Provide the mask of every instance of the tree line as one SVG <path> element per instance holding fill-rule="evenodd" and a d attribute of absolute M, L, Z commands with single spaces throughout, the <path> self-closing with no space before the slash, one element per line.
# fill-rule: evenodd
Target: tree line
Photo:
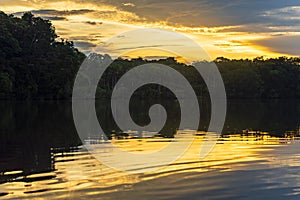
<path fill-rule="evenodd" d="M 263 57 L 259 57 L 251 60 L 249 59 L 242 59 L 238 60 L 234 59 L 228 59 L 223 57 L 219 57 L 213 61 L 219 69 L 225 85 L 226 93 L 228 98 L 241 98 L 272 99 L 295 98 L 300 98 L 300 58 L 296 57 L 289 58 L 285 57 L 263 59 Z M 178 71 L 188 79 L 195 91 L 197 96 L 202 97 L 209 97 L 208 89 L 202 78 L 193 66 L 187 65 L 182 63 L 178 63 L 174 58 L 169 58 L 152 61 L 144 60 L 140 58 L 131 60 L 121 59 L 115 60 L 105 74 L 99 85 L 99 96 L 110 96 L 116 82 L 128 71 L 134 67 L 142 64 L 151 63 L 158 63 L 166 65 Z M 174 94 L 166 88 L 156 85 L 148 85 L 136 92 L 137 97 L 146 98 L 153 97 L 151 98 L 167 97 L 174 98 Z"/>
<path fill-rule="evenodd" d="M 50 21 L 34 16 L 30 13 L 26 13 L 20 18 L 0 12 L 0 98 L 5 99 L 66 99 L 71 97 L 73 84 L 78 70 L 86 56 L 74 47 L 74 43 L 68 40 L 60 39 Z M 223 78 L 228 98 L 259 98 L 263 99 L 296 98 L 300 98 L 300 57 L 295 57 L 290 58 L 284 57 L 266 59 L 262 57 L 258 57 L 254 59 L 228 59 L 223 57 L 219 57 L 213 61 L 217 66 Z M 164 64 L 178 71 L 188 79 L 198 96 L 203 97 L 208 96 L 207 88 L 202 78 L 192 66 L 182 63 L 177 62 L 175 58 L 168 58 L 157 60 L 147 60 L 140 58 L 128 60 L 130 59 L 117 58 L 106 71 L 99 83 L 97 94 L 97 98 L 109 98 L 116 83 L 127 71 L 139 65 L 153 62 L 157 63 Z M 139 98 L 159 98 L 163 97 L 174 98 L 174 94 L 166 88 L 156 85 L 147 85 L 138 90 L 134 95 Z M 89 57 L 98 55 L 90 55 Z"/>

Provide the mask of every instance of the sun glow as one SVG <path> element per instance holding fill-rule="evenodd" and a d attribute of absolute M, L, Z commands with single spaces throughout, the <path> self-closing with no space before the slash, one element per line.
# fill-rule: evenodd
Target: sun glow
<path fill-rule="evenodd" d="M 104 1 L 100 4 L 92 1 L 88 1 L 84 2 L 80 1 L 53 1 L 45 0 L 41 1 L 21 0 L 12 0 L 14 1 L 3 0 L 0 4 L 0 10 L 9 13 L 17 13 L 16 16 L 21 16 L 20 12 L 31 11 L 37 16 L 53 18 L 58 17 L 51 22 L 56 26 L 56 30 L 61 37 L 72 40 L 77 44 L 86 44 L 86 46 L 77 46 L 80 50 L 87 54 L 97 45 L 111 37 L 127 31 L 142 27 L 151 28 L 156 28 L 183 33 L 197 42 L 213 58 L 221 56 L 232 58 L 251 58 L 261 56 L 275 57 L 284 55 L 288 56 L 290 55 L 275 51 L 268 47 L 258 44 L 257 41 L 273 38 L 275 34 L 282 34 L 281 32 L 275 32 L 277 27 L 273 27 L 274 32 L 256 32 L 251 33 L 244 31 L 245 25 L 212 26 L 208 27 L 204 26 L 188 26 L 178 23 L 175 24 L 165 20 L 148 20 L 134 11 L 139 8 L 136 4 L 129 2 L 123 2 L 118 6 Z M 149 53 L 149 52 L 140 54 L 136 52 L 132 52 L 130 56 L 135 57 L 166 56 L 165 54 L 159 55 L 155 52 Z M 47 15 L 42 13 L 49 11 Z M 171 45 L 166 42 L 163 45 Z M 288 26 L 287 31 L 292 28 Z M 270 30 L 273 28 L 270 25 Z M 289 34 L 286 31 L 284 34 Z"/>

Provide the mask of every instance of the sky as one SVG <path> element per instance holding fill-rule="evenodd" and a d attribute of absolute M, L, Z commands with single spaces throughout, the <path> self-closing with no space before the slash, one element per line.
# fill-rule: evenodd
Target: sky
<path fill-rule="evenodd" d="M 112 37 L 118 36 L 124 32 L 141 28 L 157 28 L 169 31 L 174 31 L 185 35 L 200 45 L 212 59 L 222 56 L 230 58 L 252 58 L 260 56 L 270 57 L 285 56 L 300 56 L 300 0 L 177 0 L 95 0 L 0 0 L 0 10 L 20 17 L 23 12 L 30 11 L 37 16 L 51 20 L 58 34 L 63 38 L 74 41 L 76 46 L 82 51 L 88 54 L 96 47 L 104 43 Z M 156 56 L 157 51 L 146 50 L 145 56 Z M 161 42 L 161 49 L 165 45 L 177 45 L 169 41 Z M 147 47 L 151 48 L 151 44 L 147 43 Z M 143 46 L 142 42 L 138 46 Z M 134 53 L 130 52 L 132 57 Z"/>

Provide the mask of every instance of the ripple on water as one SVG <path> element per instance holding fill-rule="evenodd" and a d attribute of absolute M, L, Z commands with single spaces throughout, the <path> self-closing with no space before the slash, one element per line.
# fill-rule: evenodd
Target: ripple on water
<path fill-rule="evenodd" d="M 126 199 L 174 199 L 196 199 L 200 196 L 210 199 L 225 198 L 245 198 L 249 196 L 253 199 L 264 196 L 276 199 L 287 197 L 298 197 L 300 190 L 300 176 L 298 172 L 300 164 L 300 152 L 298 152 L 299 143 L 283 144 L 274 139 L 265 141 L 249 139 L 240 140 L 227 138 L 217 143 L 213 151 L 205 158 L 201 160 L 198 156 L 201 140 L 194 142 L 184 155 L 173 163 L 158 170 L 152 172 L 129 175 L 123 172 L 113 170 L 99 162 L 84 149 L 78 149 L 74 152 L 54 153 L 54 171 L 30 175 L 19 180 L 9 181 L 0 185 L 0 196 L 5 199 L 21 198 L 62 199 L 92 198 L 115 199 L 121 198 Z M 141 149 L 141 145 L 133 146 L 126 142 L 118 144 L 123 144 L 131 150 Z M 154 145 L 159 145 L 160 141 L 153 141 Z M 154 166 L 160 165 L 158 160 Z M 136 168 L 143 168 L 142 164 Z M 150 144 L 149 140 L 144 143 Z"/>

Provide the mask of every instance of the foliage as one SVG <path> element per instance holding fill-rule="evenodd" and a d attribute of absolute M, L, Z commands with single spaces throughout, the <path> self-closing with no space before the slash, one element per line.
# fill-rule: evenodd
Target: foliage
<path fill-rule="evenodd" d="M 62 40 L 58 42 L 58 37 L 52 24 L 47 20 L 38 17 L 34 17 L 31 13 L 26 13 L 20 18 L 0 12 L 0 84 L 0 89 L 1 97 L 8 97 L 22 99 L 34 98 L 43 99 L 58 99 L 70 97 L 71 95 L 74 78 L 79 67 L 85 56 L 76 49 L 72 42 Z"/>
<path fill-rule="evenodd" d="M 235 60 L 220 57 L 214 60 L 222 76 L 225 85 L 227 97 L 230 98 L 259 98 L 263 99 L 294 98 L 300 98 L 300 58 L 289 58 L 285 57 L 264 59 L 262 57 L 251 60 L 247 59 Z M 128 71 L 134 67 L 142 64 L 151 63 L 159 63 L 164 64 L 178 71 L 188 79 L 198 96 L 204 98 L 209 96 L 206 84 L 196 70 L 191 66 L 182 63 L 178 63 L 174 58 L 170 58 L 153 61 L 142 60 L 141 58 L 137 59 L 128 60 L 120 58 L 113 62 L 110 67 L 106 72 L 99 85 L 104 91 L 109 91 L 107 96 L 109 97 L 114 86 L 121 77 Z M 135 96 L 141 98 L 158 98 L 162 97 L 167 98 L 174 98 L 175 96 L 166 88 L 155 85 L 148 85 L 136 91 Z"/>
<path fill-rule="evenodd" d="M 0 12 L 0 98 L 37 99 L 62 99 L 71 97 L 73 83 L 79 67 L 85 58 L 85 55 L 78 51 L 74 46 L 73 42 L 62 40 L 59 41 L 51 22 L 38 17 L 34 17 L 31 13 L 26 13 L 20 18 Z M 252 60 L 246 59 L 237 60 L 220 57 L 214 61 L 222 75 L 225 85 L 228 98 L 300 98 L 300 58 L 289 58 L 285 57 L 265 59 L 263 57 L 259 57 Z M 200 97 L 208 97 L 208 93 L 207 88 L 203 80 L 196 70 L 191 66 L 178 62 L 173 58 L 169 58 L 151 61 L 140 58 L 131 60 L 119 58 L 114 61 L 104 74 L 99 83 L 97 91 L 97 97 L 102 98 L 111 96 L 113 88 L 120 78 L 128 71 L 133 68 L 142 64 L 151 63 L 157 63 L 164 64 L 178 71 L 188 79 L 196 93 Z M 138 98 L 175 98 L 174 94 L 165 87 L 152 84 L 144 86 L 135 92 L 134 96 Z"/>
<path fill-rule="evenodd" d="M 215 62 L 219 68 L 224 80 L 228 97 L 233 98 L 261 98 L 265 99 L 284 98 L 299 98 L 300 96 L 299 90 L 300 84 L 300 58 L 290 58 L 284 57 L 265 59 L 263 57 L 259 57 L 252 60 L 231 60 L 219 58 L 215 60 Z"/>
<path fill-rule="evenodd" d="M 12 91 L 12 81 L 11 81 L 8 73 L 0 73 L 0 98 L 5 98 L 10 96 Z"/>

